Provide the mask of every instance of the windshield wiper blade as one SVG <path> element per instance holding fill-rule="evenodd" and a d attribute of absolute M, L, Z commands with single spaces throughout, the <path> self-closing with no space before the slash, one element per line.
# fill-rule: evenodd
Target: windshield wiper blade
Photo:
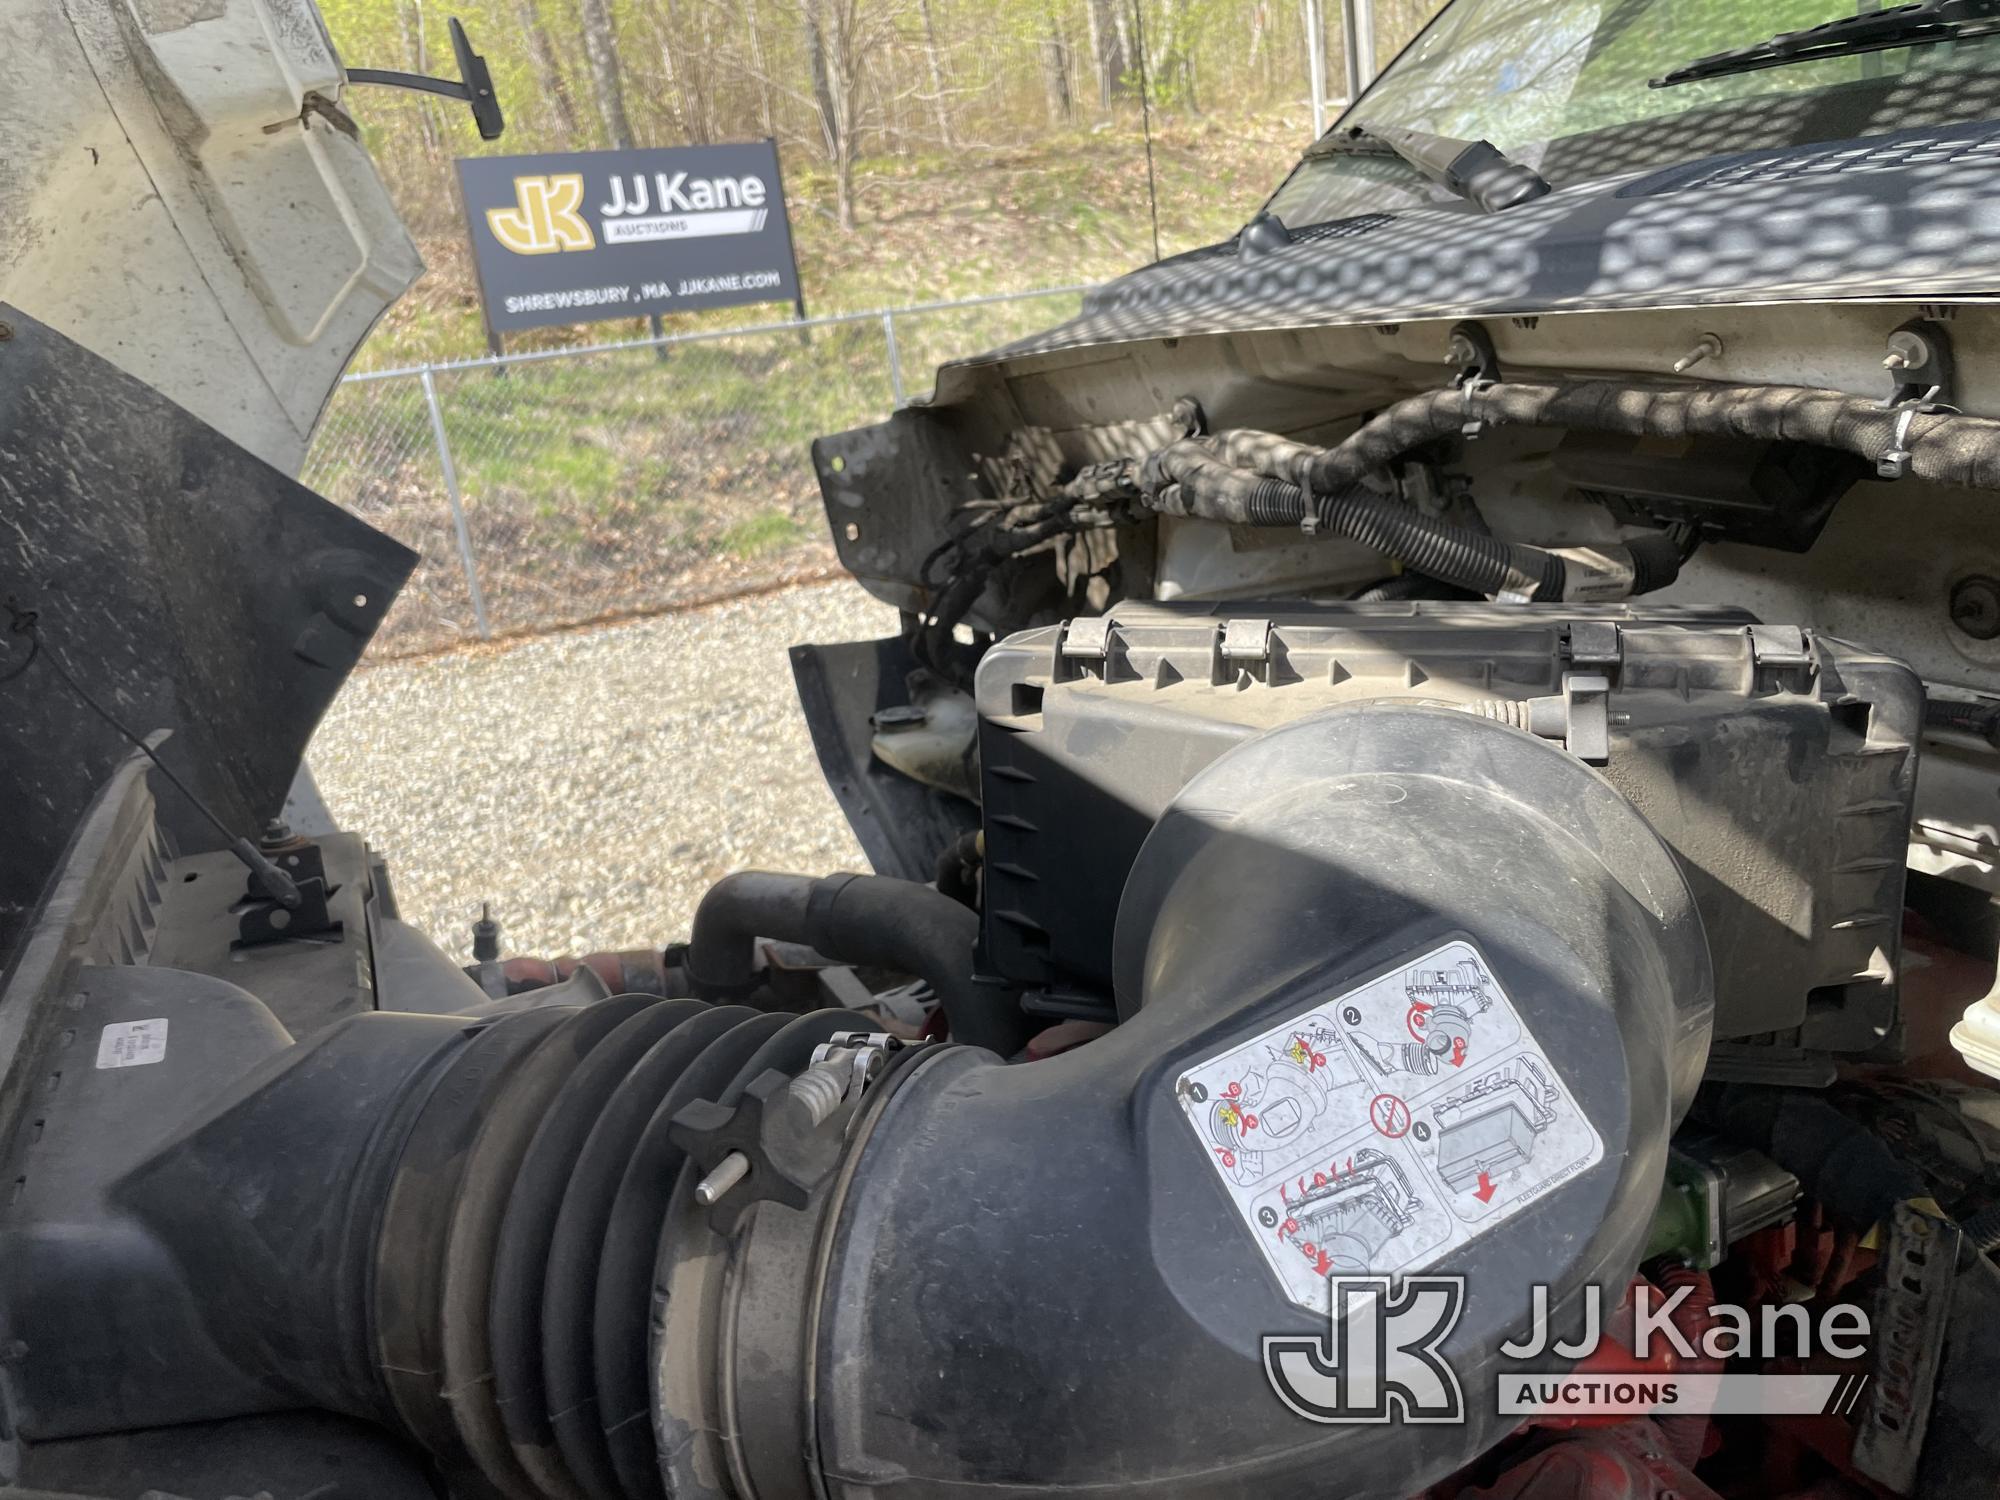
<path fill-rule="evenodd" d="M 1985 35 L 2000 29 L 2000 0 L 1921 0 L 1917 3 L 1841 18 L 1807 28 L 1778 34 L 1764 41 L 1702 57 L 1649 81 L 1649 87 L 1657 88 L 1794 64 Z"/>
<path fill-rule="evenodd" d="M 1498 212 L 1548 194 L 1552 186 L 1532 168 L 1513 160 L 1487 141 L 1457 139 L 1399 127 L 1356 124 L 1330 132 L 1305 151 L 1306 160 L 1336 155 L 1385 152 L 1404 161 L 1430 180 L 1487 212 Z"/>

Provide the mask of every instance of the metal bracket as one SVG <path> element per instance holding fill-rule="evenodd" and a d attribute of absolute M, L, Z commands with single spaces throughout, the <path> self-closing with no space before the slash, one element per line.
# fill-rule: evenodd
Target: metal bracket
<path fill-rule="evenodd" d="M 302 838 L 284 844 L 264 847 L 261 851 L 293 882 L 299 899 L 297 905 L 288 907 L 266 888 L 262 878 L 253 873 L 246 882 L 244 902 L 239 915 L 238 936 L 232 946 L 242 948 L 295 939 L 332 936 L 342 933 L 344 924 L 330 915 L 329 900 L 336 888 L 328 885 L 321 848 L 316 844 Z"/>
<path fill-rule="evenodd" d="M 1466 320 L 1454 326 L 1450 333 L 1447 360 L 1459 368 L 1453 383 L 1460 390 L 1463 409 L 1461 436 L 1467 441 L 1476 440 L 1484 430 L 1484 421 L 1477 414 L 1474 402 L 1481 391 L 1503 379 L 1499 358 L 1491 337 L 1480 323 Z"/>
<path fill-rule="evenodd" d="M 1955 410 L 1955 363 L 1949 335 L 1940 323 L 1922 318 L 1905 322 L 1890 335 L 1882 365 L 1891 373 L 1891 393 L 1881 404 L 1881 409 L 1898 415 L 1889 445 L 1876 460 L 1876 472 L 1881 479 L 1901 479 L 1909 473 L 1912 459 L 1909 437 L 1915 415 Z"/>

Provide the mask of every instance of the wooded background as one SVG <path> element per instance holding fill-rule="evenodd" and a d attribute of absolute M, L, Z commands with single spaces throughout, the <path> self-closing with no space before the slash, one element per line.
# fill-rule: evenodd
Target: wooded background
<path fill-rule="evenodd" d="M 1306 98 L 1310 9 L 1302 0 L 474 0 L 453 6 L 488 57 L 509 115 L 509 150 L 696 143 L 770 136 L 827 164 L 836 182 L 836 218 L 844 229 L 856 222 L 854 167 L 862 157 L 1012 146 L 1138 105 L 1142 87 L 1165 115 L 1221 108 L 1239 111 Z M 441 7 L 416 0 L 327 0 L 328 20 L 351 62 L 450 71 Z M 1378 61 L 1387 61 L 1437 6 L 1434 0 L 1375 0 Z M 399 139 L 394 155 L 405 168 L 448 158 L 441 103 L 423 102 L 414 139 Z M 1320 6 L 1332 91 L 1342 75 L 1339 6 Z"/>
<path fill-rule="evenodd" d="M 490 64 L 509 122 L 503 141 L 479 143 L 462 106 L 425 96 L 357 88 L 347 99 L 429 258 L 450 261 L 460 228 L 449 163 L 458 155 L 776 138 L 796 226 L 804 215 L 823 217 L 828 235 L 801 230 L 801 260 L 814 310 L 846 310 L 856 295 L 903 302 L 1107 276 L 1151 257 L 1150 222 L 1125 222 L 1145 214 L 1142 109 L 1150 106 L 1159 171 L 1186 170 L 1192 199 L 1161 219 L 1163 251 L 1233 230 L 1274 186 L 1310 138 L 1308 21 L 1315 13 L 1325 34 L 1328 119 L 1337 109 L 1343 71 L 1339 0 L 1023 0 L 383 0 L 322 0 L 330 29 L 348 64 L 451 74 L 447 16 L 459 15 Z M 1033 212 L 1059 233 L 1076 228 L 1105 242 L 1039 265 L 1035 254 L 1000 254 L 991 275 L 937 279 L 924 264 L 896 267 L 853 241 L 884 221 L 960 200 L 965 181 L 997 165 L 1031 175 L 1045 152 L 1056 177 L 1036 191 Z M 1437 7 L 1437 0 L 1374 0 L 1377 64 L 1388 61 Z M 860 258 L 874 262 L 863 286 L 847 287 L 838 269 Z M 1107 238 L 1100 221 L 1115 198 L 1121 221 Z M 914 245 L 885 252 L 909 261 Z"/>

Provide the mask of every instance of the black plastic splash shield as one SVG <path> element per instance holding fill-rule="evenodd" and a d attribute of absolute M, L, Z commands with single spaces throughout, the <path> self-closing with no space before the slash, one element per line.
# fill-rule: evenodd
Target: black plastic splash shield
<path fill-rule="evenodd" d="M 257 458 L 135 378 L 12 306 L 0 304 L 0 444 L 0 598 L 37 613 L 41 645 L 141 734 L 172 730 L 162 755 L 232 827 L 249 834 L 280 807 L 311 733 L 415 565 L 417 555 Z M 7 765 L 8 838 L 0 849 L 0 956 L 11 950 L 77 819 L 129 746 L 37 662 L 0 687 L 0 764 Z M 160 797 L 161 819 L 182 849 L 217 847 L 215 832 L 170 790 Z M 22 664 L 27 641 L 14 634 L 0 648 L 0 676 Z"/>

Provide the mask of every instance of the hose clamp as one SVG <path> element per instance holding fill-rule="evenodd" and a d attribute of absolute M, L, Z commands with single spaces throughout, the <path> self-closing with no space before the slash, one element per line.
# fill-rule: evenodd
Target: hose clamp
<path fill-rule="evenodd" d="M 1476 407 L 1476 400 L 1483 391 L 1498 382 L 1483 378 L 1474 373 L 1461 380 L 1458 387 L 1461 394 L 1462 413 L 1460 428 L 1461 437 L 1468 442 L 1476 440 L 1482 435 L 1486 424 Z"/>
<path fill-rule="evenodd" d="M 1934 386 L 1926 397 L 1903 404 L 1896 408 L 1896 420 L 1889 446 L 1878 458 L 1875 465 L 1877 475 L 1883 479 L 1896 480 L 1906 477 L 1910 470 L 1912 457 L 1909 441 L 1911 427 L 1915 416 L 1921 411 L 1929 410 L 1929 399 L 1937 395 L 1939 389 Z"/>
<path fill-rule="evenodd" d="M 686 1105 L 671 1121 L 670 1135 L 704 1171 L 693 1195 L 718 1230 L 729 1233 L 753 1204 L 768 1199 L 799 1210 L 838 1161 L 843 1145 L 841 1131 L 831 1126 L 852 1116 L 852 1107 L 894 1056 L 913 1043 L 885 1032 L 838 1031 L 813 1049 L 808 1065 L 793 1078 L 771 1068 L 752 1081 L 734 1105 L 700 1100 Z"/>

